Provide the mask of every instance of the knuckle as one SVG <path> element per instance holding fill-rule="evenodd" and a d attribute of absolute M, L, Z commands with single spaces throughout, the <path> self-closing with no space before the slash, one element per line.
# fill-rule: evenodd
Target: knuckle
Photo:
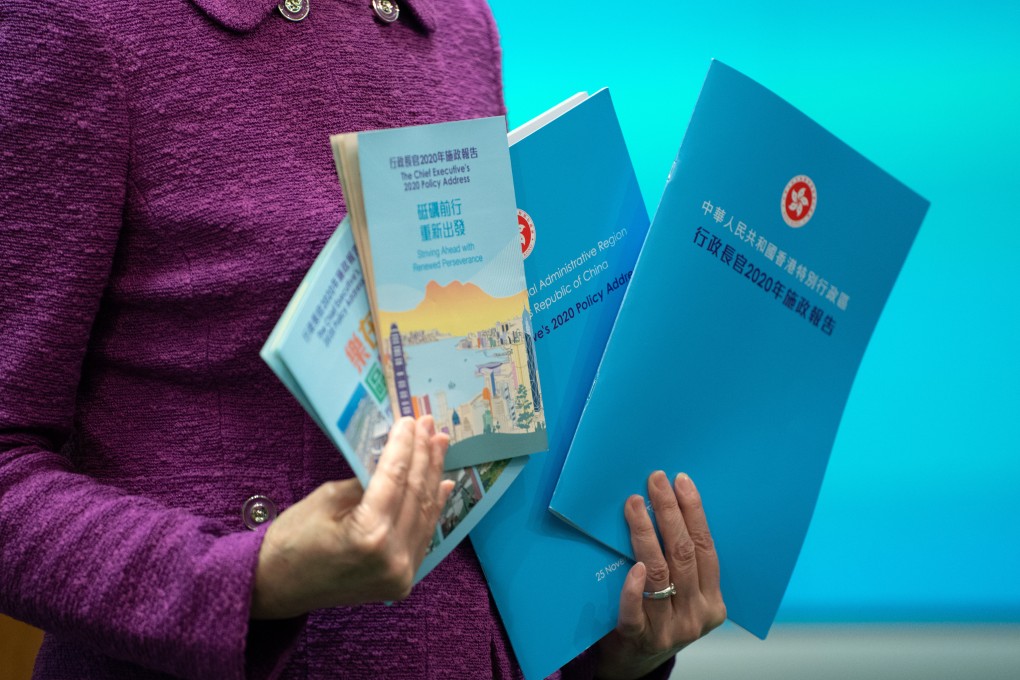
<path fill-rule="evenodd" d="M 699 639 L 711 629 L 705 610 L 701 607 L 692 606 L 686 613 L 677 619 L 673 630 L 674 636 L 674 644 L 681 647 L 686 646 Z"/>
<path fill-rule="evenodd" d="M 684 620 L 681 625 L 680 632 L 685 644 L 699 639 L 721 625 L 726 619 L 726 607 L 720 600 L 715 602 L 709 601 L 706 606 L 697 608 L 700 613 L 695 614 L 695 609 Z"/>
<path fill-rule="evenodd" d="M 330 481 L 322 484 L 316 489 L 316 493 L 326 496 L 328 498 L 333 499 L 339 497 L 342 492 L 342 483 L 338 481 Z"/>
<path fill-rule="evenodd" d="M 669 554 L 672 562 L 679 567 L 686 571 L 694 567 L 695 563 L 695 544 L 690 538 L 684 537 L 685 538 L 673 542 L 669 549 Z"/>
<path fill-rule="evenodd" d="M 652 642 L 650 652 L 654 655 L 659 655 L 673 651 L 676 646 L 673 636 L 670 635 L 668 631 L 664 630 L 655 636 Z"/>
<path fill-rule="evenodd" d="M 706 631 L 702 622 L 691 619 L 685 619 L 677 629 L 678 644 L 683 645 L 689 644 L 699 639 Z"/>
<path fill-rule="evenodd" d="M 356 554 L 366 561 L 377 563 L 385 561 L 389 545 L 389 533 L 386 527 L 376 522 L 363 520 L 356 523 L 357 528 L 351 540 L 352 547 Z"/>
<path fill-rule="evenodd" d="M 717 603 L 712 606 L 709 622 L 709 628 L 704 632 L 707 632 L 718 627 L 724 623 L 728 614 L 726 606 L 720 599 Z"/>
<path fill-rule="evenodd" d="M 385 542 L 376 534 L 362 534 L 353 541 L 353 547 L 356 554 L 365 562 L 373 566 L 377 566 L 385 561 Z"/>
<path fill-rule="evenodd" d="M 659 559 L 655 560 L 650 560 L 645 563 L 646 567 L 646 580 L 654 584 L 669 583 L 670 571 L 667 564 L 664 560 Z"/>
<path fill-rule="evenodd" d="M 394 461 L 389 465 L 388 472 L 391 478 L 397 483 L 401 485 L 406 483 L 409 473 L 410 467 L 408 461 L 402 460 Z"/>
<path fill-rule="evenodd" d="M 626 621 L 622 620 L 618 620 L 616 630 L 618 634 L 627 639 L 640 639 L 644 632 L 644 627 L 639 621 L 631 620 Z"/>
<path fill-rule="evenodd" d="M 422 479 L 419 483 L 413 484 L 412 488 L 416 498 L 418 507 L 422 517 L 428 520 L 434 516 L 438 515 L 439 509 L 437 499 L 425 489 L 425 483 Z"/>
<path fill-rule="evenodd" d="M 438 517 L 440 509 L 436 500 L 427 494 L 423 494 L 420 498 L 420 513 L 426 524 L 433 524 Z"/>
<path fill-rule="evenodd" d="M 714 551 L 714 541 L 710 532 L 706 530 L 695 530 L 690 533 L 691 540 L 696 549 L 703 552 L 710 552 Z"/>
<path fill-rule="evenodd" d="M 633 530 L 635 537 L 639 542 L 646 543 L 659 543 L 654 529 L 650 523 L 642 523 L 635 527 Z"/>

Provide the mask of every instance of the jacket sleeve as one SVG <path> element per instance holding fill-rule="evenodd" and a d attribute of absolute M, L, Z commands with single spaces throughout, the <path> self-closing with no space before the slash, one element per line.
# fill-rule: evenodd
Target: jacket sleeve
<path fill-rule="evenodd" d="M 183 677 L 230 678 L 269 676 L 279 669 L 301 626 L 300 620 L 249 626 L 249 608 L 262 532 L 232 533 L 220 524 L 105 485 L 77 471 L 69 457 L 61 453 L 74 431 L 76 392 L 89 338 L 117 248 L 130 162 L 130 117 L 118 69 L 119 56 L 102 29 L 114 25 L 78 4 L 44 0 L 29 7 L 7 4 L 0 11 L 0 237 L 0 610 L 63 637 L 73 638 L 110 656 Z"/>

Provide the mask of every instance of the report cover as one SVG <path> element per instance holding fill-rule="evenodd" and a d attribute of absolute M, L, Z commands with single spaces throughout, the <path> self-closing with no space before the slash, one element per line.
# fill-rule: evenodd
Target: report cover
<path fill-rule="evenodd" d="M 792 572 L 811 517 L 847 396 L 869 339 L 929 204 L 780 98 L 721 62 L 713 62 L 670 175 L 550 504 L 552 511 L 625 556 L 633 555 L 621 508 L 631 493 L 647 497 L 647 477 L 653 470 L 690 473 L 702 495 L 721 562 L 722 588 L 731 619 L 760 637 L 767 635 Z"/>
<path fill-rule="evenodd" d="M 380 338 L 379 349 L 395 415 L 433 414 L 438 428 L 452 438 L 446 466 L 454 468 L 544 451 L 547 447 L 532 324 L 520 247 L 504 117 L 496 117 L 334 136 L 332 140 L 368 282 L 370 301 Z"/>
<path fill-rule="evenodd" d="M 345 218 L 316 259 L 259 354 L 336 446 L 363 486 L 367 484 L 385 444 L 392 421 L 387 391 L 380 367 L 377 336 L 372 321 L 361 268 L 348 222 Z M 455 481 L 454 490 L 440 515 L 428 553 L 415 578 L 416 583 L 434 568 L 465 536 L 502 495 L 523 467 L 526 459 L 496 461 L 475 467 L 447 471 L 444 477 Z"/>
<path fill-rule="evenodd" d="M 519 222 L 535 328 L 535 345 L 543 382 L 543 405 L 549 425 L 549 452 L 532 460 L 501 500 L 470 535 L 525 678 L 544 678 L 614 629 L 624 578 L 632 562 L 571 527 L 548 512 L 549 501 L 608 336 L 648 228 L 649 221 L 608 89 L 586 98 L 580 95 L 509 135 Z"/>

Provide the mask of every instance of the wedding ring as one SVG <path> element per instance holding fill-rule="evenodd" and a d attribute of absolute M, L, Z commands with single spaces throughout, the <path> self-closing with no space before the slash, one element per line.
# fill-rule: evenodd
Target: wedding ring
<path fill-rule="evenodd" d="M 676 594 L 676 589 L 674 584 L 670 582 L 669 586 L 664 589 L 652 592 L 648 591 L 644 591 L 642 594 L 645 599 L 652 599 L 656 600 L 668 598 Z"/>

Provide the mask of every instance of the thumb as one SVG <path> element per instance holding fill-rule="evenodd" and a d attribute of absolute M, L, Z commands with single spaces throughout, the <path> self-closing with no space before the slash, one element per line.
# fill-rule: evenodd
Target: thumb
<path fill-rule="evenodd" d="M 620 597 L 620 606 L 616 631 L 625 638 L 637 638 L 644 632 L 646 625 L 642 594 L 646 578 L 647 570 L 643 562 L 637 562 L 630 570 L 625 580 Z"/>

